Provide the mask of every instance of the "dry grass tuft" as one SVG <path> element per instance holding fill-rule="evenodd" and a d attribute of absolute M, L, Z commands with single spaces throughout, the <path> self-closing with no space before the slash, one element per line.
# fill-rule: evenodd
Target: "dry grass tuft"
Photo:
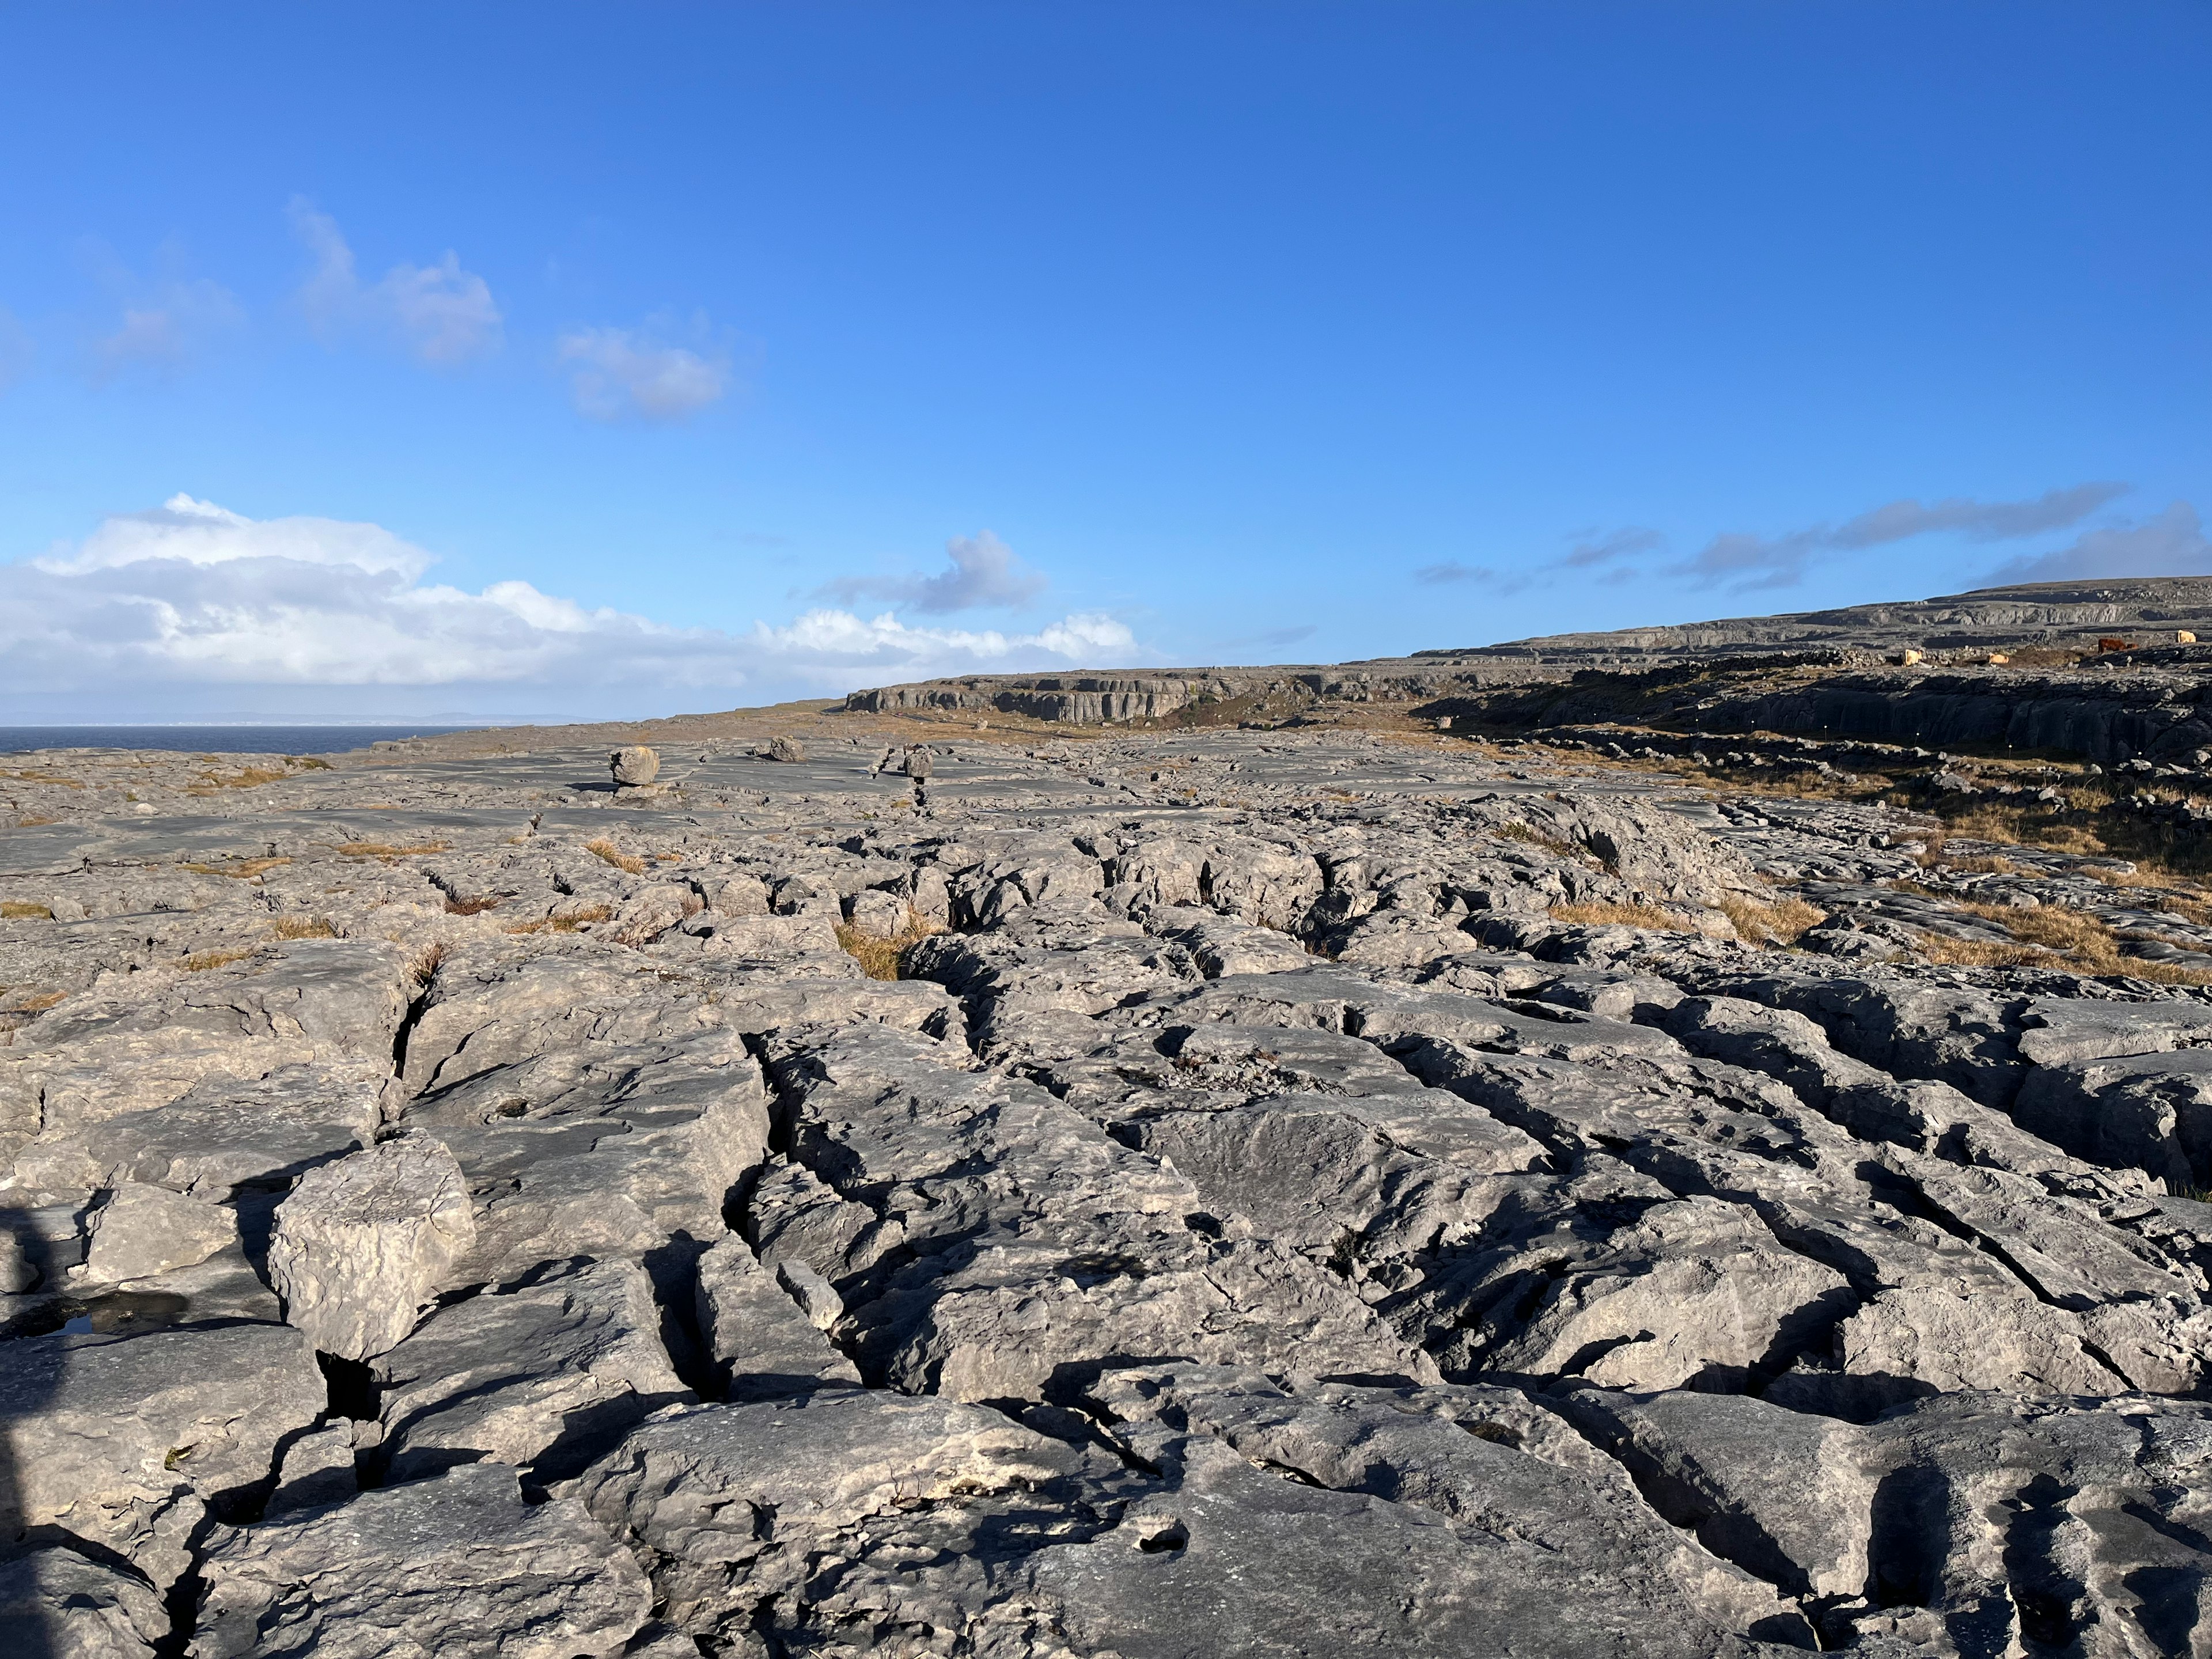
<path fill-rule="evenodd" d="M 252 947 L 246 948 L 211 950 L 192 953 L 183 958 L 180 965 L 185 972 L 198 972 L 216 969 L 249 957 L 255 954 Z"/>
<path fill-rule="evenodd" d="M 50 908 L 43 904 L 18 901 L 0 902 L 0 919 L 11 920 L 53 920 L 53 915 Z"/>
<path fill-rule="evenodd" d="M 48 783 L 75 790 L 82 790 L 86 786 L 82 781 L 52 773 L 26 769 L 0 770 L 0 776 L 22 781 Z"/>
<path fill-rule="evenodd" d="M 428 988 L 447 954 L 447 946 L 441 942 L 432 945 L 417 956 L 410 965 L 410 977 L 419 990 Z"/>
<path fill-rule="evenodd" d="M 313 915 L 289 915 L 278 918 L 274 927 L 274 934 L 279 940 L 299 940 L 338 938 L 336 929 L 325 917 Z"/>
<path fill-rule="evenodd" d="M 528 922 L 508 926 L 502 930 L 510 934 L 532 934 L 544 932 L 570 933 L 579 931 L 584 925 L 608 920 L 612 915 L 611 908 L 605 904 L 594 904 Z"/>
<path fill-rule="evenodd" d="M 17 828 L 32 828 L 50 825 L 58 822 L 53 818 L 35 814 L 27 814 L 17 817 L 16 823 Z"/>
<path fill-rule="evenodd" d="M 1548 912 L 1554 920 L 1571 924 L 1587 926 L 1622 926 L 1660 932 L 1692 933 L 1698 931 L 1686 921 L 1650 905 L 1626 905 L 1606 903 L 1555 905 Z"/>
<path fill-rule="evenodd" d="M 1933 934 L 1923 935 L 1919 950 L 1929 962 L 1944 965 L 2034 967 L 2094 976 L 2126 976 L 2156 983 L 2190 986 L 2212 984 L 2212 972 L 2148 962 L 2123 953 L 2125 937 L 2087 913 L 2055 906 L 2030 910 L 1969 902 L 1959 908 L 2004 927 L 2020 943 L 2010 945 L 1956 939 Z"/>
<path fill-rule="evenodd" d="M 1737 896 L 1723 897 L 1717 907 L 1728 915 L 1741 939 L 1748 943 L 1790 945 L 1808 929 L 1826 919 L 1826 914 L 1802 899 L 1786 895 L 1768 904 Z"/>
<path fill-rule="evenodd" d="M 895 935 L 887 939 L 840 923 L 835 930 L 840 945 L 860 963 L 865 974 L 872 980 L 890 981 L 901 978 L 905 952 L 921 939 L 944 930 L 909 908 L 907 921 Z"/>
<path fill-rule="evenodd" d="M 237 860 L 224 864 L 186 863 L 179 867 L 193 873 L 224 877 L 239 879 L 251 879 L 264 873 L 267 870 L 292 863 L 292 860 L 286 857 L 267 857 Z"/>
<path fill-rule="evenodd" d="M 20 1014 L 36 1014 L 44 1012 L 58 1006 L 66 999 L 67 992 L 56 991 L 28 998 L 3 1009 L 0 1009 L 0 1012 Z"/>
<path fill-rule="evenodd" d="M 440 841 L 410 847 L 396 846 L 375 842 L 357 842 L 340 844 L 337 849 L 342 854 L 356 857 L 371 857 L 385 860 L 403 857 L 431 855 L 446 851 L 447 844 Z"/>
<path fill-rule="evenodd" d="M 611 866 L 633 875 L 643 873 L 647 866 L 645 860 L 640 857 L 622 853 L 611 839 L 602 836 L 586 842 L 584 848 Z"/>
<path fill-rule="evenodd" d="M 481 914 L 496 908 L 501 900 L 495 896 L 483 896 L 459 898 L 447 896 L 443 908 L 447 914 L 463 916 L 471 916 Z"/>
<path fill-rule="evenodd" d="M 281 781 L 292 775 L 285 771 L 252 767 L 246 767 L 235 774 L 227 775 L 210 771 L 201 774 L 202 781 L 188 787 L 185 793 L 189 795 L 204 797 L 218 793 L 225 790 L 251 788 Z"/>

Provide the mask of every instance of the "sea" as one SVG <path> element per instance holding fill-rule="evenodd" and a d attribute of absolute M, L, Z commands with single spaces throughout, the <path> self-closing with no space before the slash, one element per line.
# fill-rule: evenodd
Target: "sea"
<path fill-rule="evenodd" d="M 0 726 L 0 754 L 38 749 L 101 747 L 192 752 L 319 755 L 365 748 L 374 743 L 477 728 L 461 726 L 403 726 L 153 725 L 146 726 Z"/>

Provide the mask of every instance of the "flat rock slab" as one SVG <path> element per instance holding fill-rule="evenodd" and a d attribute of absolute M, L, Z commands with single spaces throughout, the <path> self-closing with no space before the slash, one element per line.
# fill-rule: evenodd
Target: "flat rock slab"
<path fill-rule="evenodd" d="M 649 1617 L 652 1593 L 634 1563 L 570 1498 L 526 1505 L 514 1470 L 494 1462 L 458 1468 L 439 1478 L 362 1495 L 348 1504 L 302 1512 L 220 1535 L 208 1551 L 192 1659 L 245 1659 L 310 1651 L 335 1659 L 565 1659 L 617 1654 Z"/>

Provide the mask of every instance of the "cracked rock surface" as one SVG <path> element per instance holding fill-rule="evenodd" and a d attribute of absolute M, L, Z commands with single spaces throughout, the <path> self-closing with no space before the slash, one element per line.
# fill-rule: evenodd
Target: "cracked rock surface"
<path fill-rule="evenodd" d="M 1642 1655 L 2212 1656 L 2212 1002 L 2145 908 L 2142 975 L 1941 964 L 1929 943 L 2008 936 L 1994 910 L 2130 904 L 2051 851 L 1953 842 L 1925 868 L 1926 826 L 1902 810 L 1694 789 L 1662 772 L 1346 729 L 970 735 L 964 710 L 925 728 L 828 714 L 775 745 L 611 752 L 600 741 L 465 755 L 398 749 L 321 766 L 257 757 L 228 784 L 186 757 L 53 750 L 12 770 L 25 823 L 0 843 L 0 1624 L 9 1654 L 860 1656 Z"/>

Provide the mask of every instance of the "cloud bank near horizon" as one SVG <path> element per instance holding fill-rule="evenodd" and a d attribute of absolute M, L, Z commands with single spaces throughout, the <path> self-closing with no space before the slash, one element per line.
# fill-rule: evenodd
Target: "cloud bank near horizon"
<path fill-rule="evenodd" d="M 378 526 L 303 516 L 258 520 L 180 493 L 155 510 L 111 515 L 76 545 L 0 568 L 0 696 L 15 702 L 82 694 L 110 707 L 119 694 L 200 707 L 227 688 L 301 688 L 326 704 L 334 688 L 400 691 L 496 690 L 502 707 L 538 699 L 548 708 L 616 692 L 698 704 L 838 694 L 862 685 L 970 672 L 1121 664 L 1140 654 L 1131 630 L 1109 615 L 1073 613 L 1030 633 L 908 625 L 892 609 L 868 617 L 843 608 L 816 607 L 781 625 L 759 620 L 745 631 L 680 627 L 608 607 L 591 608 L 514 579 L 473 592 L 425 580 L 435 556 Z"/>

